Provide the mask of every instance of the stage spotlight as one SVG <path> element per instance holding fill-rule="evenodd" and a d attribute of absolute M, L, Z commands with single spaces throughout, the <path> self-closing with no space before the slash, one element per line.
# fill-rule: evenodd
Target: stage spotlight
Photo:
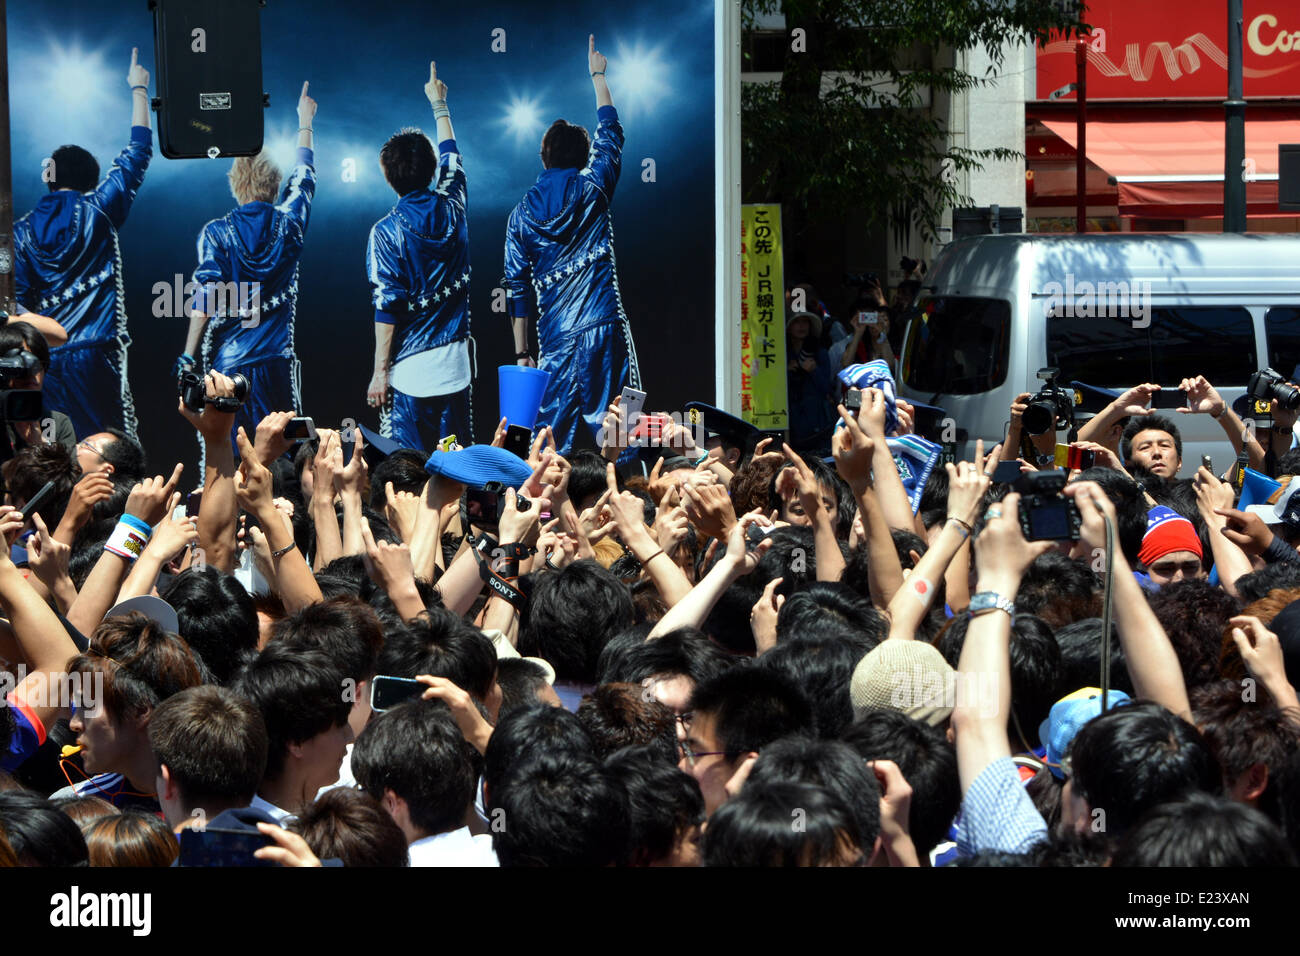
<path fill-rule="evenodd" d="M 117 70 L 109 69 L 102 52 L 86 52 L 75 46 L 66 47 L 54 40 L 42 63 L 44 78 L 40 86 L 46 92 L 42 99 L 65 119 L 76 121 L 92 117 L 99 118 L 104 110 L 126 102 L 125 79 L 129 59 Z"/>
<path fill-rule="evenodd" d="M 646 48 L 639 43 L 628 45 L 620 42 L 615 53 L 610 58 L 609 83 L 614 102 L 622 115 L 630 115 L 640 112 L 650 112 L 667 98 L 673 91 L 667 80 L 669 67 L 664 62 L 660 47 Z"/>
<path fill-rule="evenodd" d="M 513 135 L 518 143 L 539 137 L 543 126 L 539 103 L 533 98 L 514 96 L 506 109 L 505 114 L 501 122 L 509 133 Z"/>

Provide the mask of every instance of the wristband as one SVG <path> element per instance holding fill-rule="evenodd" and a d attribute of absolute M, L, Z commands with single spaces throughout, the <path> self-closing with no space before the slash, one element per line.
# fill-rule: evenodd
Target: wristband
<path fill-rule="evenodd" d="M 521 359 L 527 358 L 531 358 L 530 352 L 526 350 L 516 352 L 515 356 L 516 360 Z"/>
<path fill-rule="evenodd" d="M 300 127 L 298 132 L 306 131 L 310 132 L 314 132 L 313 128 L 309 127 Z"/>
<path fill-rule="evenodd" d="M 148 92 L 148 85 L 140 85 L 136 86 L 131 86 L 132 91 L 141 90 Z"/>
<path fill-rule="evenodd" d="M 271 554 L 272 559 L 277 559 L 292 550 L 296 547 L 296 542 L 292 542 L 284 548 L 278 550 L 272 551 Z"/>
<path fill-rule="evenodd" d="M 600 71 L 595 71 L 591 73 L 592 77 L 605 75 L 605 71 L 604 70 Z"/>
<path fill-rule="evenodd" d="M 954 523 L 958 524 L 963 540 L 967 539 L 973 530 L 969 524 L 961 519 L 955 517 L 949 516 L 946 523 Z"/>
<path fill-rule="evenodd" d="M 710 457 L 710 453 L 707 451 L 698 458 L 694 460 L 693 465 L 697 466 L 704 462 Z"/>
<path fill-rule="evenodd" d="M 662 548 L 649 556 L 643 561 L 640 562 L 643 568 L 648 567 L 649 563 L 657 557 L 666 553 Z"/>
<path fill-rule="evenodd" d="M 124 514 L 121 518 L 104 546 L 105 551 L 133 562 L 137 560 L 150 540 L 152 530 L 146 522 L 132 515 Z"/>

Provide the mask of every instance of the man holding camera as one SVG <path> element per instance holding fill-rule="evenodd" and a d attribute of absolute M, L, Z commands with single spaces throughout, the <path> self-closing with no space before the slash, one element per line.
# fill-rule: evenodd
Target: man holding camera
<path fill-rule="evenodd" d="M 234 429 L 243 426 L 250 435 L 262 419 L 273 411 L 301 408 L 299 363 L 294 353 L 294 326 L 298 288 L 298 264 L 303 247 L 315 185 L 312 124 L 317 108 L 304 81 L 297 109 L 299 124 L 298 161 L 282 191 L 280 171 L 266 153 L 235 159 L 229 174 L 232 191 L 240 205 L 225 216 L 204 225 L 198 238 L 198 265 L 192 280 L 204 290 L 191 316 L 184 352 L 176 362 L 176 373 L 195 372 L 200 354 L 203 367 L 229 375 L 242 374 L 252 385 L 249 399 L 236 414 Z"/>

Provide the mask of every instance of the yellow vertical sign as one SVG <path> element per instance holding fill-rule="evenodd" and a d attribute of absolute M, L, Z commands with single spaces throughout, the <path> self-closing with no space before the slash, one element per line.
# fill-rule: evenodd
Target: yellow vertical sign
<path fill-rule="evenodd" d="M 762 430 L 783 430 L 788 428 L 788 413 L 783 258 L 780 205 L 772 204 L 746 204 L 742 206 L 741 234 L 741 417 Z"/>

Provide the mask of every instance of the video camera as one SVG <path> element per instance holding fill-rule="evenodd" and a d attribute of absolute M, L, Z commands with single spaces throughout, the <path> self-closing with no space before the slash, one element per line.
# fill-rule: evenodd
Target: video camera
<path fill-rule="evenodd" d="M 1022 533 L 1027 541 L 1048 540 L 1052 541 L 1077 540 L 1080 532 L 1081 516 L 1073 500 L 1062 494 L 1067 480 L 1065 473 L 1057 470 L 1024 473 L 1012 486 L 1021 495 L 1019 503 L 1019 520 Z"/>
<path fill-rule="evenodd" d="M 1247 394 L 1253 399 L 1271 401 L 1273 409 L 1295 410 L 1300 407 L 1300 389 L 1293 385 L 1283 376 L 1271 368 L 1266 368 L 1253 374 L 1248 381 Z"/>
<path fill-rule="evenodd" d="M 12 349 L 0 357 L 0 421 L 40 421 L 45 415 L 41 389 L 15 388 L 16 383 L 29 380 L 40 370 L 40 364 L 36 355 L 24 349 Z"/>
<path fill-rule="evenodd" d="M 179 373 L 178 388 L 179 394 L 185 407 L 194 412 L 201 412 L 206 404 L 211 404 L 218 412 L 236 412 L 247 399 L 251 385 L 244 375 L 236 373 L 229 376 L 234 386 L 234 395 L 226 397 L 208 398 L 205 376 L 189 368 L 185 368 Z"/>
<path fill-rule="evenodd" d="M 1045 383 L 1029 401 L 1021 419 L 1024 432 L 1036 437 L 1052 430 L 1075 429 L 1073 392 L 1058 385 L 1056 380 L 1059 373 L 1059 368 L 1049 367 L 1038 370 L 1037 378 Z"/>
<path fill-rule="evenodd" d="M 462 497 L 461 505 L 462 515 L 462 527 L 467 528 L 471 525 L 492 530 L 497 527 L 506 507 L 507 499 L 506 495 L 507 487 L 499 481 L 489 481 L 481 489 L 467 488 Z M 516 494 L 516 510 L 521 512 L 529 510 L 532 503 L 527 497 Z"/>

